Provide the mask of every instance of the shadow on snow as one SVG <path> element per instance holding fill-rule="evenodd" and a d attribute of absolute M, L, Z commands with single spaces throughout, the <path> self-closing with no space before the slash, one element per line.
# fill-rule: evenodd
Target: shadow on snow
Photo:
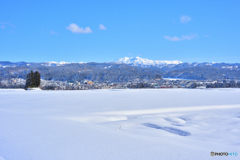
<path fill-rule="evenodd" d="M 147 127 L 153 128 L 156 129 L 160 129 L 168 132 L 171 133 L 182 136 L 187 136 L 191 135 L 189 132 L 183 131 L 182 130 L 170 127 L 162 127 L 154 124 L 148 123 L 144 123 L 143 125 Z"/>

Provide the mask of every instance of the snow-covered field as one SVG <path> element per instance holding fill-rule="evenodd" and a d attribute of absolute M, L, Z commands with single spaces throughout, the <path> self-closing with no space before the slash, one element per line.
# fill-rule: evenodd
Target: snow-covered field
<path fill-rule="evenodd" d="M 129 89 L 127 90 L 96 90 L 74 91 L 48 91 L 0 90 L 0 160 L 90 160 L 94 159 L 107 160 L 124 160 L 128 159 L 135 160 L 158 160 L 162 159 L 171 160 L 190 160 L 197 159 L 202 160 L 211 159 L 239 159 L 240 155 L 236 156 L 219 156 L 211 157 L 209 152 L 234 152 L 240 154 L 240 89 L 209 89 L 205 90 L 189 89 L 163 89 L 161 90 L 139 89 L 133 90 Z"/>

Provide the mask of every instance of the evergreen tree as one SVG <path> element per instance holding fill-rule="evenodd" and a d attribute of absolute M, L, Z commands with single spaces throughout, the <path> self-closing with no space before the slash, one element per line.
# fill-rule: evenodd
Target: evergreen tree
<path fill-rule="evenodd" d="M 29 87 L 36 87 L 35 80 L 34 73 L 35 72 L 31 71 L 31 86 Z"/>
<path fill-rule="evenodd" d="M 35 82 L 36 87 L 39 87 L 40 85 L 40 74 L 37 70 L 34 74 Z"/>
<path fill-rule="evenodd" d="M 31 71 L 28 75 L 27 73 L 27 76 L 25 88 L 26 89 L 30 87 L 30 88 L 39 87 L 40 85 L 40 74 L 37 70 L 36 72 Z"/>
<path fill-rule="evenodd" d="M 31 87 L 31 73 L 27 74 L 27 76 L 25 88 L 26 90 L 30 85 Z"/>

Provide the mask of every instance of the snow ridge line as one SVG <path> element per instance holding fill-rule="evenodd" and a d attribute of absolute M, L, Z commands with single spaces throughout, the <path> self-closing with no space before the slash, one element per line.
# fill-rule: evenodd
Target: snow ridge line
<path fill-rule="evenodd" d="M 189 107 L 171 108 L 154 109 L 142 110 L 131 110 L 119 111 L 107 112 L 95 113 L 93 114 L 102 115 L 131 115 L 148 114 L 164 113 L 173 112 L 184 112 L 193 111 L 204 110 L 221 109 L 238 108 L 240 108 L 240 104 L 236 104 L 238 105 L 221 105 L 203 106 L 195 106 Z"/>

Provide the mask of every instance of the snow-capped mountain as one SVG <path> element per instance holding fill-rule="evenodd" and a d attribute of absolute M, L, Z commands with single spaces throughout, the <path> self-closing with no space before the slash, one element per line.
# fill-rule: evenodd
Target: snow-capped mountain
<path fill-rule="evenodd" d="M 125 58 L 121 58 L 113 62 L 115 63 L 122 64 L 126 64 L 134 66 L 143 67 L 147 68 L 148 67 L 158 67 L 160 68 L 164 66 L 170 66 L 168 67 L 179 65 L 177 64 L 182 64 L 182 62 L 177 60 L 173 61 L 164 61 L 156 60 L 156 61 L 138 57 L 123 57 Z M 62 66 L 68 64 L 82 64 L 85 62 L 63 62 L 65 61 L 59 62 L 53 62 L 55 61 L 36 63 L 38 62 L 16 62 L 0 61 L 0 68 L 12 67 L 23 66 L 42 66 L 51 67 Z"/>
<path fill-rule="evenodd" d="M 168 61 L 164 60 L 164 61 L 157 60 L 153 61 L 155 60 L 150 60 L 145 58 L 135 57 L 123 57 L 125 58 L 121 58 L 115 61 L 117 63 L 130 64 L 128 65 L 143 67 L 148 67 L 152 66 L 155 67 L 159 67 L 169 65 L 171 66 L 172 64 L 173 66 L 176 65 L 181 64 L 182 62 L 177 60 L 173 61 Z"/>
<path fill-rule="evenodd" d="M 156 61 L 138 57 L 125 57 L 113 62 L 105 63 L 88 63 L 78 62 L 80 63 L 72 62 L 44 62 L 40 63 L 18 62 L 14 62 L 0 61 L 0 79 L 11 78 L 25 78 L 27 73 L 31 70 L 36 70 L 40 71 L 44 78 L 50 80 L 52 79 L 64 81 L 75 77 L 76 78 L 71 80 L 77 80 L 76 77 L 80 78 L 85 78 L 89 79 L 95 77 L 102 77 L 101 81 L 102 80 L 117 82 L 120 80 L 131 80 L 131 77 L 136 77 L 152 76 L 154 77 L 153 73 L 165 77 L 175 78 L 194 79 L 216 80 L 223 79 L 235 79 L 240 80 L 240 63 L 218 63 L 210 62 L 196 63 L 198 62 L 190 63 L 183 63 L 180 61 Z M 117 69 L 117 72 L 114 70 Z"/>
<path fill-rule="evenodd" d="M 51 62 L 45 62 L 40 64 L 43 66 L 60 66 L 68 64 L 73 64 L 71 63 L 77 64 L 81 64 L 85 62 L 77 62 L 79 63 L 75 62 L 65 62 L 63 61 L 59 62 L 49 61 Z"/>
<path fill-rule="evenodd" d="M 207 62 L 199 63 L 195 62 L 191 63 L 182 62 L 177 60 L 172 61 L 168 61 L 164 60 L 165 61 L 157 60 L 151 60 L 146 58 L 136 57 L 124 57 L 124 58 L 117 59 L 119 60 L 108 62 L 111 63 L 122 64 L 126 64 L 132 66 L 147 68 L 155 67 L 160 68 L 163 70 L 169 70 L 167 71 L 174 70 L 185 69 L 189 68 L 204 67 L 208 67 L 210 66 L 221 69 L 234 70 L 240 70 L 240 63 L 225 63 Z M 84 64 L 88 62 L 63 62 L 65 61 L 60 62 L 56 62 L 52 61 L 48 62 L 27 62 L 21 61 L 23 62 L 18 62 L 0 61 L 0 68 L 5 68 L 14 67 L 12 68 L 19 67 L 55 67 L 64 66 L 70 64 Z"/>
<path fill-rule="evenodd" d="M 41 63 L 33 62 L 14 62 L 4 61 L 0 61 L 0 68 L 14 67 L 23 66 L 27 66 L 31 67 L 36 66 L 42 66 L 51 67 L 62 66 L 68 64 L 76 63 L 77 64 L 76 62 L 63 62 L 65 61 L 60 62 L 56 62 L 52 61 L 48 62 L 39 62 Z M 86 62 L 78 62 L 78 64 L 82 64 Z"/>

